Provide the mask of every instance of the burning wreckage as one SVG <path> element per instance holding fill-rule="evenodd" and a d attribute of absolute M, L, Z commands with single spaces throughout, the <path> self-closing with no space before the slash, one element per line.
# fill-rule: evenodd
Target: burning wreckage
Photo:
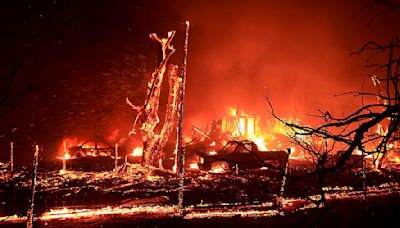
<path fill-rule="evenodd" d="M 78 143 L 78 140 L 64 140 L 62 147 L 62 154 L 59 158 L 63 163 L 63 168 L 59 171 L 37 172 L 39 147 L 37 145 L 33 166 L 33 172 L 25 171 L 17 172 L 13 171 L 13 144 L 11 144 L 11 158 L 1 179 L 4 189 L 0 194 L 4 207 L 0 212 L 5 215 L 0 218 L 0 223 L 17 223 L 26 222 L 30 228 L 36 223 L 59 221 L 99 220 L 113 216 L 143 218 L 153 217 L 160 218 L 169 218 L 173 216 L 186 219 L 245 217 L 264 217 L 283 216 L 287 213 L 293 213 L 319 207 L 324 204 L 338 200 L 356 200 L 382 196 L 390 196 L 399 191 L 400 169 L 396 161 L 387 168 L 385 172 L 370 168 L 378 159 L 374 158 L 368 163 L 363 151 L 357 154 L 351 154 L 345 161 L 349 169 L 338 172 L 334 178 L 328 179 L 319 178 L 327 169 L 334 167 L 341 162 L 341 151 L 333 155 L 319 149 L 317 156 L 307 152 L 309 148 L 300 143 L 313 142 L 320 149 L 327 149 L 328 140 L 311 140 L 305 136 L 306 128 L 296 131 L 299 120 L 293 119 L 266 121 L 256 115 L 232 108 L 225 118 L 213 121 L 210 131 L 193 126 L 190 136 L 183 136 L 183 115 L 188 42 L 189 22 L 186 22 L 186 28 L 183 65 L 179 76 L 178 65 L 168 65 L 168 61 L 175 50 L 171 43 L 175 35 L 174 31 L 169 32 L 167 38 L 160 38 L 154 33 L 149 36 L 162 47 L 162 60 L 154 72 L 148 85 L 146 98 L 143 105 L 135 105 L 127 97 L 126 102 L 137 114 L 130 134 L 136 134 L 136 129 L 140 129 L 143 146 L 134 148 L 128 153 L 117 144 L 113 146 L 95 141 Z M 73 171 L 72 161 L 100 158 L 108 158 L 115 171 L 89 172 Z M 167 107 L 161 129 L 156 131 L 160 120 L 159 113 L 161 86 L 166 73 L 169 85 Z M 296 145 L 289 143 L 289 138 L 302 141 Z M 27 216 L 24 216 L 28 199 L 30 204 Z M 170 141 L 172 133 L 176 133 L 176 142 Z M 398 144 L 393 144 L 391 149 L 398 150 Z"/>

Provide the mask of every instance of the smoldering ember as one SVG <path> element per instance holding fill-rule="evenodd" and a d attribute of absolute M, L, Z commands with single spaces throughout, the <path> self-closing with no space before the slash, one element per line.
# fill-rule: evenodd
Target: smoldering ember
<path fill-rule="evenodd" d="M 0 6 L 0 227 L 198 227 L 397 227 L 400 210 L 400 81 L 400 0 L 263 1 L 259 0 L 179 1 L 43 0 L 2 0 Z"/>

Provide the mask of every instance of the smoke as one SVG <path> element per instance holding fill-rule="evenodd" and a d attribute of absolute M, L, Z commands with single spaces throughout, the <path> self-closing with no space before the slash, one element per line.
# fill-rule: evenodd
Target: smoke
<path fill-rule="evenodd" d="M 362 2 L 350 3 L 346 1 L 282 1 L 276 2 L 256 1 L 244 2 L 220 1 L 218 4 L 207 2 L 188 4 L 182 14 L 191 20 L 192 26 L 189 55 L 189 64 L 187 94 L 187 110 L 194 119 L 212 118 L 225 113 L 226 109 L 232 105 L 249 111 L 266 114 L 267 105 L 264 96 L 269 94 L 278 113 L 284 116 L 302 116 L 313 113 L 318 109 L 334 111 L 338 114 L 347 113 L 359 105 L 360 101 L 351 97 L 335 99 L 334 95 L 349 91 L 360 91 L 367 70 L 361 66 L 366 56 L 349 56 L 350 50 L 355 50 L 371 39 L 386 42 L 391 38 L 393 28 L 383 29 L 380 23 L 393 23 L 393 21 L 379 21 L 367 27 L 367 22 L 371 15 L 362 14 L 353 18 L 354 13 L 361 8 Z"/>
<path fill-rule="evenodd" d="M 181 65 L 185 19 L 191 22 L 185 107 L 185 128 L 195 125 L 202 126 L 224 115 L 230 106 L 267 116 L 265 94 L 270 97 L 278 114 L 284 117 L 295 116 L 301 119 L 308 113 L 315 113 L 316 109 L 331 110 L 337 114 L 347 113 L 359 105 L 360 101 L 352 97 L 337 98 L 332 96 L 343 92 L 359 90 L 369 70 L 361 66 L 367 56 L 349 56 L 350 51 L 359 48 L 366 41 L 388 42 L 392 36 L 398 34 L 400 28 L 395 26 L 399 14 L 393 14 L 380 18 L 368 25 L 374 11 L 363 12 L 354 17 L 354 13 L 364 5 L 363 1 L 318 1 L 314 0 L 252 1 L 133 1 L 66 1 L 20 2 L 16 2 L 3 7 L 0 20 L 11 36 L 0 45 L 4 53 L 17 53 L 23 46 L 26 61 L 18 74 L 17 87 L 23 87 L 24 83 L 31 82 L 39 86 L 12 114 L 2 119 L 1 142 L 6 149 L 10 140 L 48 145 L 53 144 L 55 149 L 64 137 L 101 138 L 115 140 L 126 138 L 136 114 L 124 103 L 126 96 L 136 104 L 142 104 L 145 97 L 146 83 L 157 62 L 159 51 L 147 36 L 154 31 L 162 37 L 170 30 L 178 30 L 174 42 L 177 51 L 171 61 L 176 64 Z M 0 59 L 11 59 L 16 56 L 4 56 Z M 17 132 L 10 132 L 17 127 Z"/>

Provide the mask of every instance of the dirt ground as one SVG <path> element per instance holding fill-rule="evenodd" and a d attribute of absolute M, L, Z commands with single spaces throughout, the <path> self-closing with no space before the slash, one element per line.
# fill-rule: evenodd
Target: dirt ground
<path fill-rule="evenodd" d="M 384 197 L 369 197 L 366 202 L 358 200 L 340 200 L 332 202 L 329 209 L 324 208 L 320 209 L 310 209 L 286 214 L 283 216 L 278 216 L 267 218 L 247 218 L 237 217 L 229 218 L 195 219 L 189 220 L 176 217 L 166 218 L 153 218 L 149 216 L 127 218 L 125 217 L 109 217 L 101 219 L 91 220 L 70 220 L 36 223 L 35 227 L 152 227 L 156 228 L 163 227 L 358 227 L 398 227 L 398 219 L 400 215 L 400 196 L 391 195 Z M 25 227 L 25 224 L 7 224 L 0 227 Z"/>
<path fill-rule="evenodd" d="M 246 226 L 253 227 L 399 227 L 392 224 L 400 214 L 400 170 L 396 165 L 380 171 L 370 169 L 366 171 L 366 179 L 365 183 L 369 193 L 365 201 L 361 199 L 363 182 L 360 169 L 353 169 L 343 173 L 337 177 L 325 180 L 324 189 L 330 197 L 328 207 L 315 209 L 307 198 L 318 194 L 318 186 L 314 177 L 300 180 L 289 178 L 286 184 L 284 199 L 289 203 L 281 209 L 275 200 L 279 194 L 282 178 L 280 174 L 271 170 L 243 170 L 238 173 L 223 173 L 189 172 L 185 181 L 185 207 L 193 208 L 192 214 L 204 210 L 231 210 L 237 207 L 256 207 L 269 201 L 269 205 L 262 208 L 268 211 L 277 211 L 286 213 L 272 216 L 244 216 L 239 213 L 228 217 L 215 216 L 196 218 L 181 217 L 174 215 L 158 215 L 154 213 L 140 213 L 133 215 L 112 215 L 91 217 L 76 219 L 62 219 L 36 222 L 35 227 L 175 227 L 242 227 Z M 158 205 L 177 205 L 178 181 L 174 175 L 153 171 L 152 175 L 147 175 L 147 170 L 134 166 L 123 175 L 110 172 L 73 172 L 45 171 L 39 172 L 36 198 L 35 215 L 38 217 L 51 209 L 72 208 L 86 208 L 90 209 L 103 208 L 108 206 L 117 207 L 125 202 L 134 200 L 140 205 L 145 204 L 140 200 L 164 198 L 163 202 L 149 202 Z M 0 216 L 5 217 L 15 215 L 21 219 L 25 216 L 29 206 L 30 188 L 30 176 L 28 171 L 23 170 L 11 176 L 5 173 L 0 181 Z M 293 161 L 288 173 L 299 174 L 310 169 L 310 164 L 304 161 Z M 26 227 L 23 222 L 14 223 L 7 221 L 0 221 L 0 227 Z M 204 205 L 202 209 L 195 205 Z"/>

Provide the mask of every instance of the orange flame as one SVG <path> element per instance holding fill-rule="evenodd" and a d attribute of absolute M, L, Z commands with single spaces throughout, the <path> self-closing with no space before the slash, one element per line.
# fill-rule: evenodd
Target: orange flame
<path fill-rule="evenodd" d="M 143 155 L 143 148 L 141 147 L 138 147 L 134 148 L 131 155 L 135 157 L 139 157 Z"/>

